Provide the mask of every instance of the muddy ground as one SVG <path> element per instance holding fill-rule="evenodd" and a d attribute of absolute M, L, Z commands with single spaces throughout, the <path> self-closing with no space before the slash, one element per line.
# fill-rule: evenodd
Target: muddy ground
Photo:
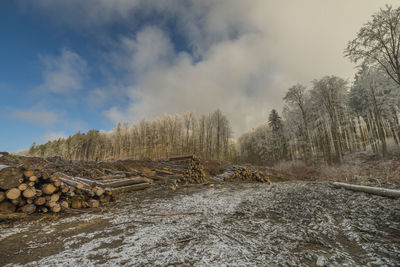
<path fill-rule="evenodd" d="M 400 199 L 392 199 L 334 188 L 328 183 L 304 182 L 284 182 L 271 185 L 259 184 L 228 183 L 203 186 L 180 187 L 175 192 L 165 187 L 156 187 L 140 192 L 132 192 L 118 203 L 113 203 L 101 211 L 82 212 L 75 215 L 61 215 L 37 218 L 29 222 L 23 221 L 0 225 L 0 265 L 11 266 L 102 266 L 126 265 L 131 266 L 398 266 L 400 262 Z M 158 216 L 176 212 L 191 213 L 180 215 Z"/>

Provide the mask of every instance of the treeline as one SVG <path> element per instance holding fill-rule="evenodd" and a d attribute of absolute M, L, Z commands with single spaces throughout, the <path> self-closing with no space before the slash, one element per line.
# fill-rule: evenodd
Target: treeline
<path fill-rule="evenodd" d="M 334 76 L 327 76 L 313 82 L 309 89 L 299 83 L 288 89 L 283 99 L 286 104 L 283 110 L 282 119 L 274 109 L 271 113 L 267 123 L 252 131 L 243 135 L 239 139 L 239 149 L 241 160 L 259 164 L 274 164 L 283 160 L 303 160 L 308 164 L 323 161 L 331 163 L 341 163 L 345 154 L 352 153 L 370 148 L 377 155 L 386 158 L 388 154 L 387 144 L 389 139 L 398 145 L 399 141 L 400 75 L 400 8 L 395 9 L 390 6 L 386 7 L 373 15 L 372 20 L 363 26 L 355 39 L 350 42 L 345 50 L 345 54 L 352 62 L 361 62 L 353 84 L 349 85 L 344 79 Z"/>
<path fill-rule="evenodd" d="M 325 161 L 331 163 L 341 163 L 344 155 L 369 148 L 375 153 L 383 157 L 387 157 L 387 140 L 392 138 L 395 143 L 399 145 L 399 88 L 381 73 L 364 68 L 358 74 L 355 81 L 349 90 L 345 80 L 334 76 L 327 76 L 313 82 L 313 87 L 309 90 L 304 86 L 299 84 L 292 87 L 288 90 L 284 98 L 286 104 L 283 110 L 283 117 L 282 119 L 274 109 L 271 113 L 267 123 L 252 131 L 241 136 L 238 141 L 240 154 L 243 161 L 261 164 L 274 164 L 283 160 L 303 160 L 308 164 L 315 162 Z"/>
<path fill-rule="evenodd" d="M 65 139 L 61 138 L 57 140 L 50 141 L 42 145 L 37 145 L 33 144 L 28 153 L 33 156 L 62 156 L 69 159 L 76 160 L 103 160 L 123 158 L 132 158 L 136 159 L 149 158 L 153 159 L 166 158 L 173 155 L 192 154 L 200 155 L 204 159 L 233 160 L 236 156 L 235 145 L 231 139 L 232 133 L 230 123 L 226 117 L 219 109 L 214 112 L 207 115 L 203 115 L 198 118 L 191 112 L 187 112 L 182 115 L 164 115 L 157 119 L 149 121 L 144 119 L 134 124 L 120 123 L 110 132 L 100 132 L 97 130 L 91 130 L 86 133 L 78 133 Z"/>

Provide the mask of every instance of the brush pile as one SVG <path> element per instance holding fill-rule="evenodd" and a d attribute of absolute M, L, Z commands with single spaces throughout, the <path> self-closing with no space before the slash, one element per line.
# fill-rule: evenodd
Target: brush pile
<path fill-rule="evenodd" d="M 253 182 L 266 182 L 271 183 L 268 177 L 262 172 L 253 170 L 246 167 L 240 166 L 234 166 L 231 173 L 230 174 L 225 176 L 224 179 L 226 181 L 234 181 Z"/>

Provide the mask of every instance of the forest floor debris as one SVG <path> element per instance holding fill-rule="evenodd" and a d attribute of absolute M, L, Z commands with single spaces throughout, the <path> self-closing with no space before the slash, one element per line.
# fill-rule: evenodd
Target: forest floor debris
<path fill-rule="evenodd" d="M 117 207 L 107 206 L 87 214 L 47 216 L 40 221 L 17 221 L 0 227 L 0 266 L 42 266 L 46 265 L 65 266 L 114 266 L 118 265 L 143 266 L 187 265 L 194 266 L 214 266 L 218 265 L 241 266 L 330 266 L 397 266 L 400 261 L 400 199 L 393 199 L 335 188 L 328 182 L 284 182 L 271 185 L 264 183 L 232 183 L 217 184 L 213 187 L 200 185 L 187 187 L 179 187 L 174 191 L 159 187 L 152 187 L 145 191 L 127 193 L 116 203 Z M 146 214 L 180 214 L 175 216 L 146 216 Z"/>

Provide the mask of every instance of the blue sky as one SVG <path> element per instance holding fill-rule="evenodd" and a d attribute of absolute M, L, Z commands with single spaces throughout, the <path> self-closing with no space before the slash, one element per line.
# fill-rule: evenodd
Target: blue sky
<path fill-rule="evenodd" d="M 207 113 L 219 108 L 231 119 L 235 137 L 265 121 L 268 113 L 272 108 L 281 109 L 284 91 L 295 83 L 301 82 L 308 86 L 310 81 L 325 75 L 337 75 L 350 80 L 354 74 L 354 67 L 343 55 L 343 49 L 356 32 L 383 3 L 374 0 L 336 1 L 305 0 L 300 3 L 289 1 L 265 0 L 244 1 L 240 0 L 167 0 L 163 1 L 141 0 L 79 0 L 59 1 L 47 0 L 25 1 L 2 0 L 0 4 L 0 61 L 0 126 L 0 151 L 16 151 L 28 148 L 34 141 L 39 143 L 91 129 L 111 130 L 116 123 L 122 121 L 133 122 L 141 118 L 155 118 L 165 113 L 179 113 L 190 109 L 198 114 Z"/>
<path fill-rule="evenodd" d="M 113 23 L 104 27 L 88 28 L 82 31 L 67 26 L 37 12 L 26 12 L 17 1 L 2 1 L 0 11 L 1 22 L 0 31 L 3 37 L 1 43 L 0 58 L 2 63 L 0 67 L 0 89 L 2 97 L 0 99 L 0 122 L 4 127 L 0 134 L 0 151 L 14 151 L 27 148 L 34 141 L 41 143 L 48 139 L 72 134 L 79 130 L 86 131 L 93 128 L 98 129 L 110 129 L 115 123 L 102 117 L 101 113 L 115 103 L 112 98 L 100 104 L 89 103 L 90 91 L 107 83 L 107 79 L 98 67 L 105 62 L 98 58 L 104 48 L 104 44 L 98 42 L 105 37 L 114 39 L 121 35 L 130 33 L 129 26 Z M 82 87 L 73 92 L 54 91 L 50 88 L 41 88 L 44 84 L 44 73 L 62 71 L 57 69 L 57 64 L 62 64 L 63 53 L 77 54 L 86 65 L 82 71 L 84 76 L 77 86 Z M 118 105 L 123 107 L 127 103 L 122 99 L 118 99 Z M 46 60 L 53 61 L 55 66 L 46 66 Z M 118 78 L 119 73 L 112 73 L 113 78 Z M 72 63 L 72 68 L 76 68 L 78 63 Z M 64 90 L 69 91 L 68 84 Z M 34 118 L 36 112 L 38 117 Z M 114 71 L 110 69 L 106 71 Z"/>

